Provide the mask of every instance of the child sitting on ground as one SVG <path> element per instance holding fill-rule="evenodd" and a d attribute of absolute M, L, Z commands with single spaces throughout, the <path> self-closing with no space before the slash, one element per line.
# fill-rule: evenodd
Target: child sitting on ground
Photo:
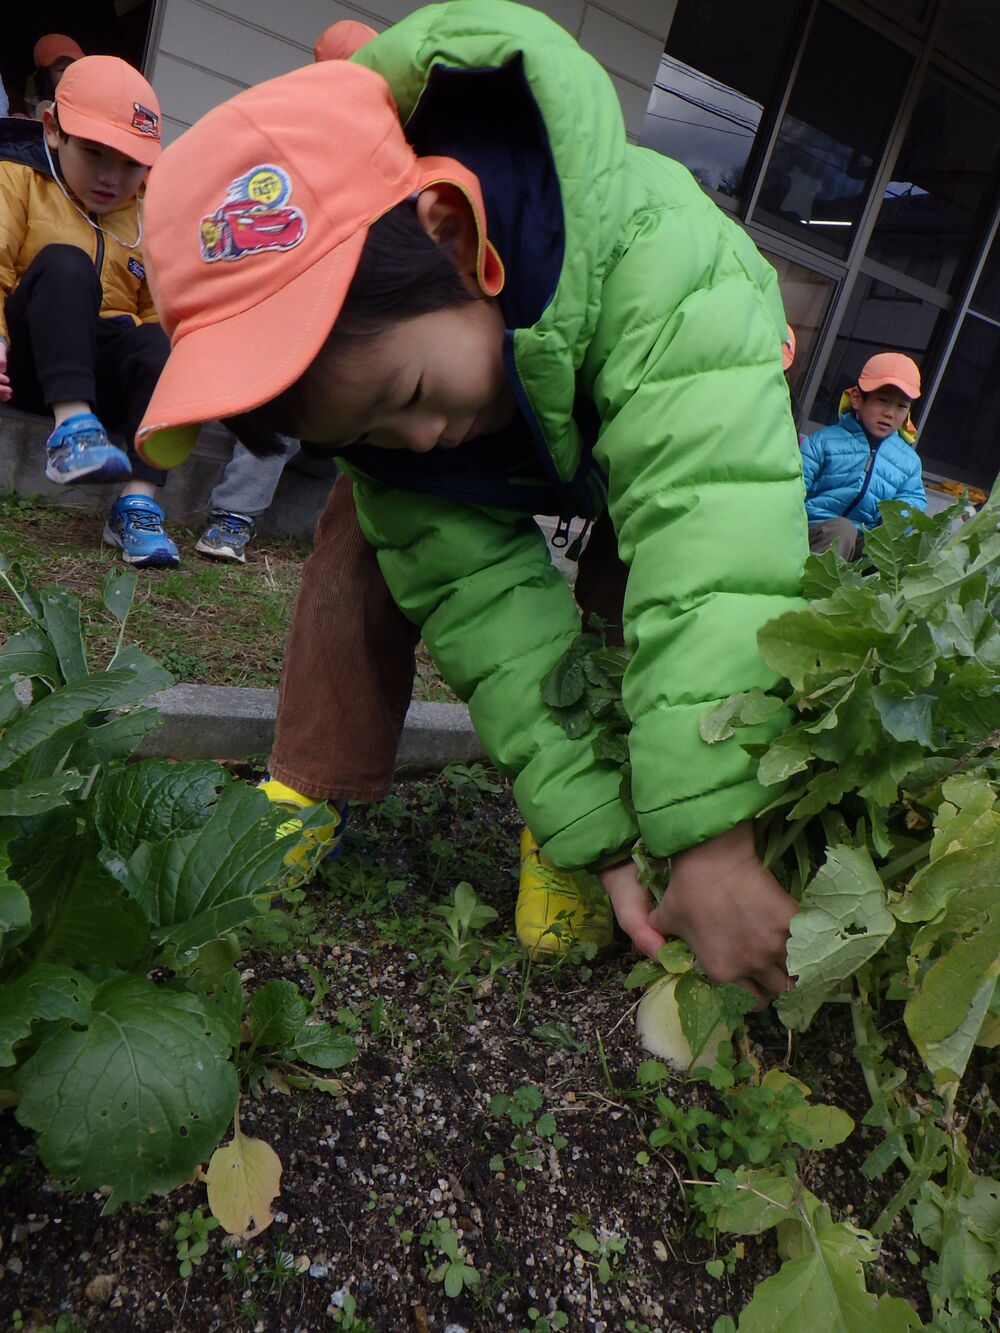
<path fill-rule="evenodd" d="M 844 391 L 839 421 L 808 436 L 801 444 L 810 550 L 817 553 L 834 547 L 845 560 L 859 559 L 863 551 L 864 530 L 880 523 L 879 502 L 897 499 L 922 511 L 927 507 L 920 460 L 911 443 L 915 433 L 910 418 L 910 406 L 921 394 L 920 372 L 913 360 L 901 353 L 889 352 L 873 355 L 863 367 L 856 386 Z"/>
<path fill-rule="evenodd" d="M 116 57 L 91 56 L 73 60 L 57 82 L 54 104 L 43 112 L 42 124 L 13 118 L 0 126 L 0 400 L 25 411 L 51 413 L 56 425 L 47 442 L 46 476 L 55 483 L 123 482 L 102 534 L 128 564 L 139 567 L 178 565 L 177 549 L 163 529 L 163 511 L 152 498 L 166 474 L 135 455 L 132 439 L 170 349 L 146 285 L 141 247 L 142 219 L 138 193 L 160 150 L 160 111 L 154 90 L 136 70 Z M 124 430 L 128 453 L 110 443 L 105 425 Z"/>
<path fill-rule="evenodd" d="M 84 51 L 74 39 L 64 34 L 50 33 L 41 37 L 36 41 L 33 51 L 34 69 L 25 87 L 24 98 L 25 110 L 29 117 L 40 121 L 45 110 L 53 105 L 55 91 L 62 76 L 71 63 L 84 57 Z"/>
<path fill-rule="evenodd" d="M 160 466 L 179 462 L 191 448 L 195 423 L 258 409 L 268 427 L 330 448 L 355 481 L 336 506 L 335 540 L 377 551 L 376 573 L 469 710 L 488 754 L 510 775 L 524 819 L 554 865 L 595 869 L 632 943 L 652 955 L 669 933 L 686 938 L 713 979 L 742 981 L 761 1001 L 788 986 L 784 949 L 795 904 L 757 859 L 751 817 L 770 801 L 740 743 L 705 744 L 697 728 L 703 711 L 732 692 L 774 684 L 755 647 L 758 627 L 798 603 L 806 543 L 800 463 L 778 348 L 787 328 L 772 269 L 678 164 L 627 144 L 616 95 L 607 74 L 547 17 L 504 0 L 466 0 L 419 10 L 363 47 L 350 61 L 321 63 L 265 83 L 216 108 L 167 150 L 151 177 L 147 206 L 151 282 L 173 350 L 137 438 L 141 453 Z M 594 517 L 627 576 L 621 624 L 633 655 L 623 686 L 630 723 L 631 790 L 623 795 L 620 768 L 594 751 L 599 725 L 572 740 L 542 699 L 539 684 L 580 632 L 580 615 L 531 515 L 543 512 Z M 398 701 L 381 698 L 376 628 L 355 633 L 366 612 L 367 587 L 349 597 L 351 613 L 308 645 L 343 688 L 342 711 L 382 711 L 398 727 Z M 652 856 L 671 858 L 670 888 L 655 908 L 630 854 L 640 834 Z M 763 741 L 782 724 L 776 719 L 753 731 Z M 339 753 L 345 768 L 365 757 Z"/>

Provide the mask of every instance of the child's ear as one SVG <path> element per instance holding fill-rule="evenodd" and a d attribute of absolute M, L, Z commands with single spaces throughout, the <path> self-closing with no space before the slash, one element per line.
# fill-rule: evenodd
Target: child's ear
<path fill-rule="evenodd" d="M 417 217 L 424 230 L 436 243 L 448 246 L 462 276 L 478 293 L 480 289 L 476 275 L 480 241 L 479 230 L 473 210 L 464 192 L 447 182 L 426 187 L 418 196 L 416 204 Z"/>
<path fill-rule="evenodd" d="M 51 107 L 47 107 L 43 110 L 42 119 L 43 129 L 46 141 L 50 150 L 57 151 L 60 145 L 59 129 Z"/>
<path fill-rule="evenodd" d="M 862 404 L 863 401 L 861 393 L 857 385 L 846 390 L 846 395 L 851 408 L 853 411 L 857 412 Z"/>

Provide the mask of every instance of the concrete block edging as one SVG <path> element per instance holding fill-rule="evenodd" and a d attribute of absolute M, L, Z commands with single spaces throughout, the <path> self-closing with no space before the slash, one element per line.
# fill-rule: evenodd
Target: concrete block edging
<path fill-rule="evenodd" d="M 136 753 L 139 758 L 236 760 L 266 758 L 273 742 L 278 692 L 268 689 L 179 684 L 151 696 L 144 703 L 159 710 L 164 724 L 146 735 Z M 450 764 L 482 761 L 486 757 L 464 704 L 414 701 L 407 712 L 397 760 L 397 773 L 438 771 Z"/>

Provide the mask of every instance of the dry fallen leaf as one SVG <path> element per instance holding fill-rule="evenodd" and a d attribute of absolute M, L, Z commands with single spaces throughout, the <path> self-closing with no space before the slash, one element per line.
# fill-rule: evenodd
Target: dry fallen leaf
<path fill-rule="evenodd" d="M 210 1210 L 228 1233 L 249 1241 L 265 1230 L 274 1219 L 271 1204 L 280 1191 L 281 1161 L 273 1149 L 262 1140 L 245 1136 L 241 1133 L 237 1115 L 232 1141 L 215 1151 L 210 1161 L 206 1177 Z"/>

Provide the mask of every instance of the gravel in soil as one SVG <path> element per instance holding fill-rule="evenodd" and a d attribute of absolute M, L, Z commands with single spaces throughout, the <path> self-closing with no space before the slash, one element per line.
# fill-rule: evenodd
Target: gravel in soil
<path fill-rule="evenodd" d="M 581 1333 L 708 1333 L 719 1315 L 738 1316 L 757 1281 L 777 1268 L 772 1234 L 743 1240 L 743 1257 L 731 1274 L 710 1278 L 703 1265 L 732 1246 L 695 1235 L 696 1215 L 687 1207 L 684 1159 L 650 1150 L 648 1135 L 658 1122 L 650 1098 L 631 1099 L 641 1059 L 630 1012 L 636 995 L 622 986 L 635 958 L 622 947 L 609 959 L 528 964 L 510 935 L 519 823 L 508 790 L 482 791 L 481 770 L 436 782 L 405 784 L 367 820 L 359 817 L 346 852 L 287 911 L 262 918 L 241 963 L 248 993 L 271 977 L 289 977 L 311 995 L 315 969 L 329 988 L 319 1010 L 332 1021 L 350 1019 L 360 1056 L 342 1074 L 342 1097 L 262 1079 L 260 1094 L 242 1096 L 241 1128 L 273 1145 L 284 1164 L 275 1220 L 257 1239 L 240 1244 L 211 1230 L 206 1253 L 187 1278 L 181 1277 L 173 1234 L 181 1210 L 208 1209 L 199 1183 L 103 1218 L 101 1194 L 72 1197 L 41 1169 L 31 1140 L 8 1113 L 0 1122 L 0 1313 L 20 1310 L 23 1329 L 201 1332 L 307 1333 L 339 1326 L 374 1333 L 486 1333 L 563 1327 Z M 804 1159 L 804 1178 L 840 1214 L 870 1221 L 878 1205 L 858 1167 L 871 1145 L 861 1128 L 840 1150 Z M 461 879 L 500 914 L 497 923 L 477 935 L 470 962 L 449 972 L 446 953 L 429 928 Z M 852 1065 L 850 1034 L 833 1024 L 811 1039 L 816 1091 L 862 1117 L 864 1088 Z M 781 1062 L 785 1034 L 769 1014 L 750 1020 L 755 1051 L 767 1065 Z M 442 1228 L 456 1231 L 465 1280 L 456 1296 L 446 1295 Z M 914 1271 L 890 1236 L 880 1277 L 903 1295 Z M 491 1100 L 528 1087 L 533 1111 L 520 1127 Z M 675 1080 L 665 1090 L 683 1104 L 712 1097 L 704 1085 Z M 588 1232 L 598 1248 L 580 1248 L 572 1234 Z"/>

